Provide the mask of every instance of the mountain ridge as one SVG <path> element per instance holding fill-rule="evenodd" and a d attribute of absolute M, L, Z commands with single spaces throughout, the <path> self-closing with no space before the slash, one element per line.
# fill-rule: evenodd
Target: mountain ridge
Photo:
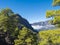
<path fill-rule="evenodd" d="M 38 31 L 43 30 L 53 29 L 55 26 L 49 23 L 49 20 L 45 21 L 44 21 L 33 23 L 31 25 L 33 28 L 34 29 Z"/>

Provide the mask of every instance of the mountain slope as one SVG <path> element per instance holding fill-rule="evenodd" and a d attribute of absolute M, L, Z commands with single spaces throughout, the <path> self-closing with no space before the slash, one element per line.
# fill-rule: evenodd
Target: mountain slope
<path fill-rule="evenodd" d="M 14 40 L 16 40 L 16 39 L 19 40 L 19 43 L 20 43 L 20 40 L 19 39 L 21 39 L 22 41 L 24 42 L 24 40 L 26 40 L 27 38 L 32 38 L 33 37 L 33 40 L 34 40 L 34 44 L 36 40 L 34 39 L 36 37 L 36 33 L 33 31 L 33 28 L 31 26 L 28 21 L 19 15 L 19 14 L 14 14 L 14 12 L 11 9 L 3 9 L 2 11 L 0 11 L 0 45 L 15 45 L 15 43 Z M 23 41 L 22 39 L 24 39 Z M 31 39 L 29 39 L 30 41 Z M 21 44 L 22 45 L 23 43 Z M 31 37 L 31 36 L 33 36 Z M 23 38 L 21 39 L 21 38 Z M 17 43 L 17 44 L 19 44 Z M 21 33 L 20 33 L 21 32 Z M 34 35 L 35 35 L 35 36 Z M 20 37 L 19 37 L 20 36 Z M 23 37 L 22 36 L 23 36 Z M 26 42 L 25 43 L 26 43 Z"/>
<path fill-rule="evenodd" d="M 17 19 L 16 20 L 20 21 L 17 23 L 21 24 L 30 29 L 33 30 L 33 29 L 27 20 L 19 15 L 20 14 L 17 14 L 13 17 Z"/>

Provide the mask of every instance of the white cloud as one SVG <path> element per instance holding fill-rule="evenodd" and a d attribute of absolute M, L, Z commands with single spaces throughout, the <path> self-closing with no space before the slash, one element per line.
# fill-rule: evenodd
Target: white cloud
<path fill-rule="evenodd" d="M 44 26 L 35 25 L 32 25 L 33 28 L 36 29 L 40 29 Z"/>

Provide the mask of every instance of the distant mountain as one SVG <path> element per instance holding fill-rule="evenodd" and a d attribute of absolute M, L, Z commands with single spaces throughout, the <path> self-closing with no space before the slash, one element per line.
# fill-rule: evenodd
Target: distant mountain
<path fill-rule="evenodd" d="M 37 22 L 30 25 L 34 28 L 34 29 L 38 31 L 43 30 L 53 29 L 55 26 L 50 24 L 49 21 L 40 21 L 42 22 Z"/>

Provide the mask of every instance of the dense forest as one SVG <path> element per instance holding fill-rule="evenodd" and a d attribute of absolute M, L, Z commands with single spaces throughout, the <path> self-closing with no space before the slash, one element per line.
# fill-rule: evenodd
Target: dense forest
<path fill-rule="evenodd" d="M 0 45 L 60 45 L 60 10 L 59 9 L 57 10 L 47 10 L 46 14 L 46 18 L 51 18 L 52 16 L 52 20 L 49 21 L 49 23 L 54 24 L 52 25 L 56 25 L 54 26 L 58 28 L 52 30 L 48 30 L 36 32 L 31 26 L 27 20 L 19 15 L 20 14 L 15 14 L 11 9 L 7 8 L 3 9 L 0 11 Z M 60 0 L 53 0 L 53 1 L 52 5 L 55 6 L 60 6 Z"/>

